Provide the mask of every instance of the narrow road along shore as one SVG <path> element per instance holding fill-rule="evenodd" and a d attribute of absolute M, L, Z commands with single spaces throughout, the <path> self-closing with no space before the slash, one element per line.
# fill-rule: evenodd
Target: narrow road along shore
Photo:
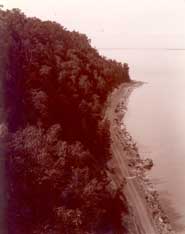
<path fill-rule="evenodd" d="M 129 97 L 132 92 L 137 86 L 142 84 L 138 82 L 134 82 L 130 83 L 124 84 L 112 93 L 112 94 L 108 101 L 108 107 L 104 117 L 110 121 L 111 145 L 111 149 L 113 158 L 110 164 L 115 170 L 115 175 L 113 176 L 117 184 L 121 183 L 124 178 L 133 178 L 131 179 L 127 179 L 127 183 L 124 188 L 124 193 L 130 206 L 132 210 L 131 224 L 128 231 L 131 234 L 174 234 L 169 223 L 165 223 L 161 216 L 159 207 L 158 215 L 156 219 L 153 218 L 151 210 L 145 198 L 145 194 L 142 194 L 141 186 L 140 183 L 142 183 L 132 172 L 128 165 L 128 158 L 135 157 L 136 151 L 132 151 L 132 149 L 128 149 L 128 144 L 124 144 L 123 139 L 120 133 L 121 124 L 121 120 L 125 114 L 128 101 Z M 125 104 L 120 108 L 125 108 L 119 112 L 119 105 L 121 102 Z"/>
<path fill-rule="evenodd" d="M 134 209 L 135 216 L 137 217 L 137 222 L 138 222 L 137 226 L 139 226 L 140 233 L 145 234 L 154 234 L 159 233 L 155 230 L 154 226 L 149 217 L 148 212 L 146 208 L 146 204 L 140 196 L 135 185 L 133 180 L 129 180 L 126 185 L 124 191 L 125 194 L 127 198 L 131 202 L 132 206 Z M 123 148 L 119 141 L 120 140 L 116 137 L 116 133 L 113 131 L 111 131 L 112 141 L 113 139 L 112 146 L 112 152 L 113 156 L 117 162 L 123 177 L 127 177 L 130 176 L 124 159 L 124 153 L 125 153 L 122 148 Z"/>

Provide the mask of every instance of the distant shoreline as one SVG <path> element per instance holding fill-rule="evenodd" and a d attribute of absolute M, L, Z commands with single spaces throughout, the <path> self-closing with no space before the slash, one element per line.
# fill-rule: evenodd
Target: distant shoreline
<path fill-rule="evenodd" d="M 159 50 L 174 51 L 185 51 L 185 48 L 96 48 L 99 50 Z"/>

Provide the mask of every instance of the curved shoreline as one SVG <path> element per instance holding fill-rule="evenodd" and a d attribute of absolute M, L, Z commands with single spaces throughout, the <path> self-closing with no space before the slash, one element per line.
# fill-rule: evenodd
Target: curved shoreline
<path fill-rule="evenodd" d="M 128 132 L 124 123 L 123 124 L 123 119 L 127 110 L 127 105 L 131 94 L 134 89 L 142 84 L 142 82 L 138 82 L 132 81 L 131 83 L 127 83 L 122 85 L 112 93 L 108 101 L 109 105 L 105 114 L 105 116 L 110 122 L 110 127 L 112 143 L 111 147 L 113 159 L 109 163 L 109 167 L 115 169 L 115 174 L 113 179 L 118 183 L 121 183 L 126 177 L 127 184 L 124 188 L 124 193 L 126 196 L 129 206 L 130 214 L 127 218 L 126 224 L 128 229 L 128 233 L 137 234 L 172 234 L 176 233 L 172 229 L 167 216 L 162 209 L 159 202 L 158 193 L 151 182 L 146 176 L 146 171 L 152 167 L 152 162 L 150 159 L 144 160 L 141 159 L 136 145 Z"/>

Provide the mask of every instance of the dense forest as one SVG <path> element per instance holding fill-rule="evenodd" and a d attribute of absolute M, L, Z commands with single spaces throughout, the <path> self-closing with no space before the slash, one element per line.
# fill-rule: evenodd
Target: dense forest
<path fill-rule="evenodd" d="M 91 47 L 89 39 L 83 34 L 69 31 L 56 22 L 42 21 L 36 18 L 28 18 L 17 9 L 4 11 L 0 10 L 0 52 L 1 124 L 1 150 L 4 163 L 4 174 L 5 182 L 4 187 L 5 211 L 4 215 L 5 231 L 10 234 L 107 234 L 124 233 L 123 220 L 128 208 L 123 197 L 120 193 L 120 188 L 113 188 L 107 174 L 107 162 L 111 157 L 110 148 L 109 124 L 103 117 L 106 101 L 112 90 L 124 82 L 129 82 L 128 65 L 109 60 L 99 55 L 96 49 Z"/>

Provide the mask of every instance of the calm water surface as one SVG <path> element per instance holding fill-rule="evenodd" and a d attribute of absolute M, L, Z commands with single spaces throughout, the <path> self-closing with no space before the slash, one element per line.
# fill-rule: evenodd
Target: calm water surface
<path fill-rule="evenodd" d="M 160 193 L 161 202 L 166 210 L 170 214 L 170 218 L 175 228 L 178 233 L 185 233 L 185 51 L 157 50 L 102 50 L 101 53 L 110 58 L 116 59 L 122 62 L 128 62 L 130 67 L 130 74 L 133 79 L 148 82 L 135 90 L 131 95 L 125 122 L 130 133 L 138 145 L 140 153 L 143 158 L 149 157 L 153 159 L 155 166 L 149 174 L 151 179 Z"/>

